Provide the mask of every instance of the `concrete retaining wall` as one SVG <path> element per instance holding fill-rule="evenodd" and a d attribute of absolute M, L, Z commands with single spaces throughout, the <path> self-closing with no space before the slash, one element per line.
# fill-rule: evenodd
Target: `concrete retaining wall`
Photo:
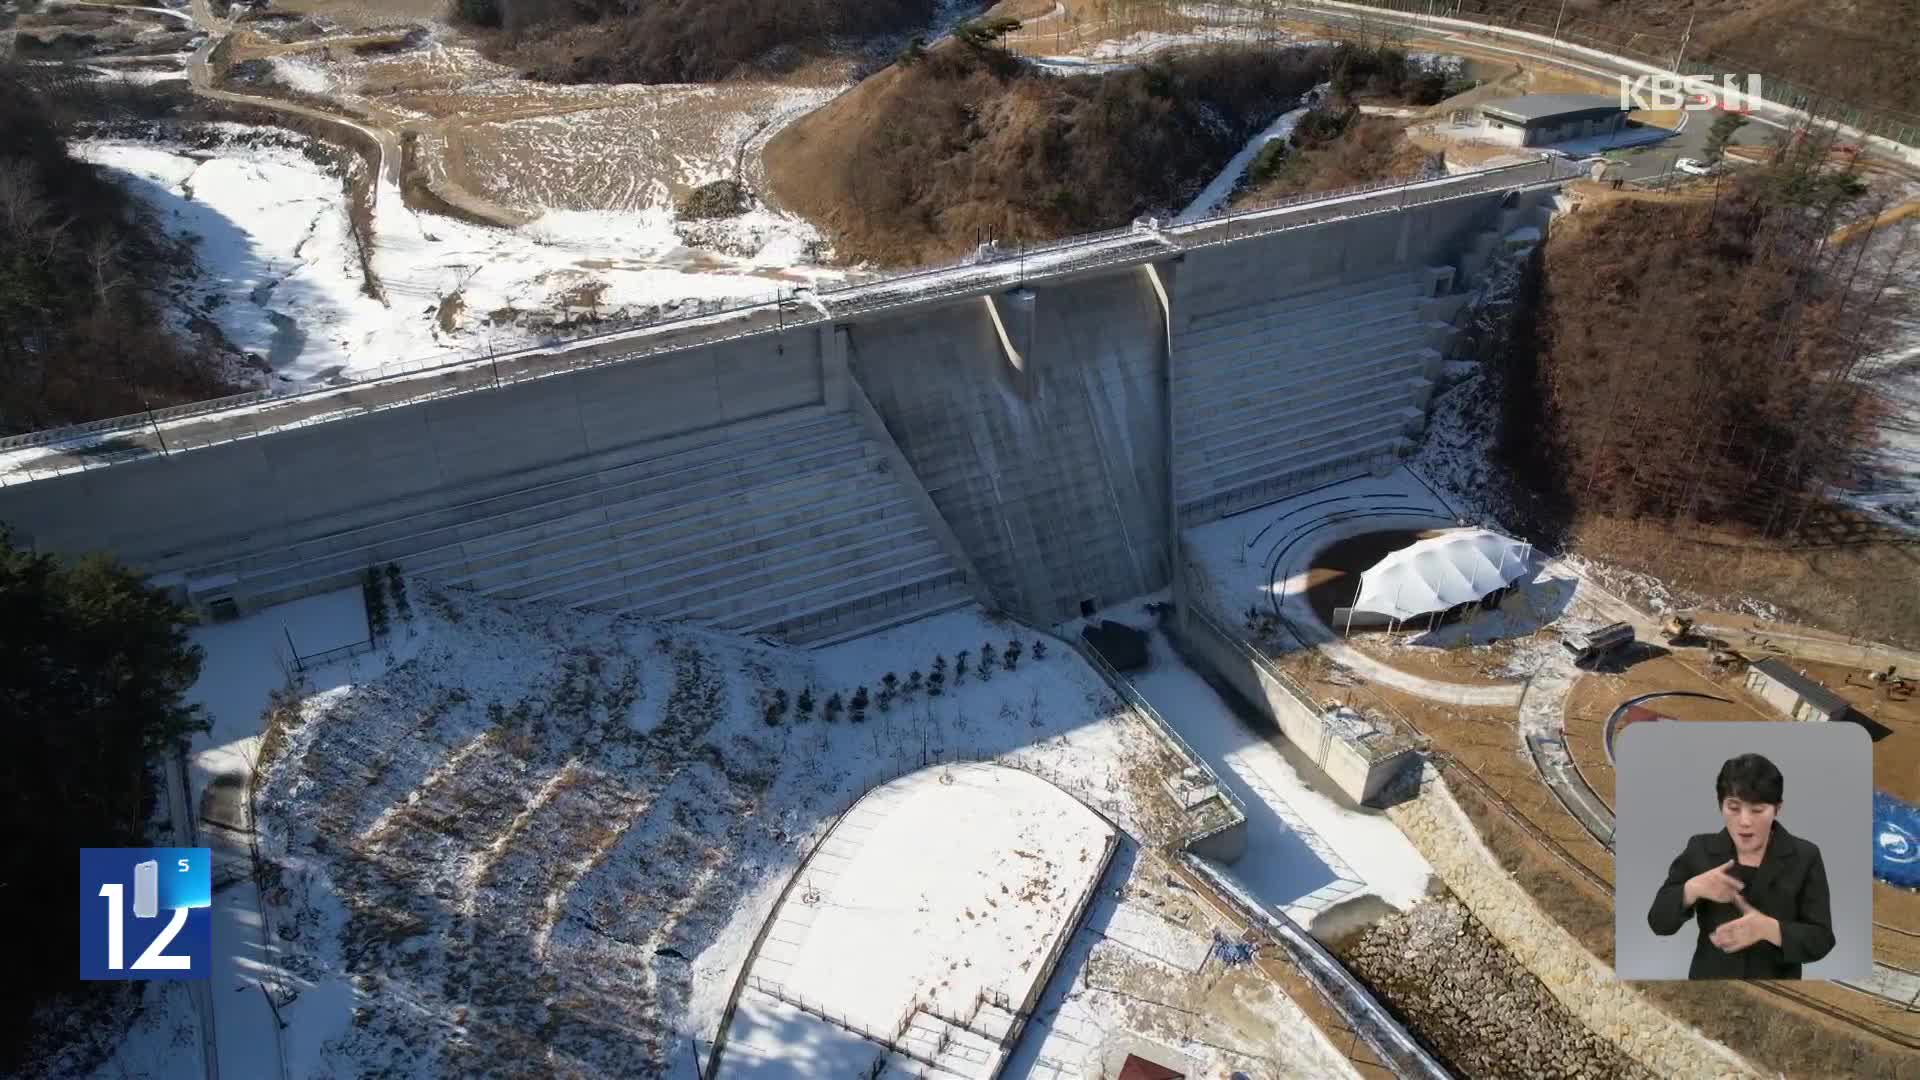
<path fill-rule="evenodd" d="M 1169 573 L 1164 508 L 1165 457 L 1164 332 L 1158 300 L 1143 269 L 1131 266 L 1053 286 L 1040 282 L 1016 295 L 968 297 L 902 317 L 861 320 L 847 330 L 852 369 L 940 511 L 964 543 L 999 605 L 1049 624 L 1078 614 L 1082 600 L 1101 606 L 1164 587 Z"/>
<path fill-rule="evenodd" d="M 1173 639 L 1197 666 L 1222 680 L 1274 722 L 1289 741 L 1309 756 L 1341 791 L 1359 803 L 1373 799 L 1407 769 L 1419 765 L 1419 755 L 1408 749 L 1372 758 L 1334 732 L 1323 719 L 1315 705 L 1281 677 L 1269 664 L 1211 619 L 1196 611 L 1190 602 L 1176 607 L 1175 615 L 1165 625 Z"/>
<path fill-rule="evenodd" d="M 1496 224 L 1501 197 L 1497 193 L 1484 199 L 1465 199 L 1414 206 L 1401 213 L 1337 220 L 1189 251 L 1181 262 L 1172 294 L 1177 334 L 1193 319 L 1278 297 L 1420 266 L 1452 265 L 1475 234 Z"/>
<path fill-rule="evenodd" d="M 1280 941 L 1294 963 L 1383 1062 L 1388 1062 L 1394 1076 L 1414 1080 L 1442 1080 L 1450 1075 L 1445 1068 L 1330 951 L 1282 911 L 1274 910 L 1249 895 L 1234 880 L 1190 853 L 1183 858 L 1188 868 L 1212 885 L 1218 897 L 1229 902 L 1239 916 L 1251 925 L 1266 927 Z"/>
<path fill-rule="evenodd" d="M 1195 773 L 1205 778 L 1213 793 L 1212 798 L 1187 809 L 1189 823 L 1196 828 L 1180 845 L 1187 852 L 1226 864 L 1234 863 L 1245 854 L 1247 821 L 1244 808 L 1207 763 L 1125 676 L 1116 671 L 1098 651 L 1077 636 L 1064 641 L 1120 695 L 1136 714 L 1147 722 L 1184 762 L 1180 771 Z M 1029 624 L 1035 633 L 1051 633 Z M 1214 819 L 1221 823 L 1209 825 Z"/>
<path fill-rule="evenodd" d="M 818 334 L 786 336 L 782 355 L 771 338 L 745 338 L 413 405 L 334 420 L 167 457 L 142 459 L 0 490 L 0 516 L 41 550 L 77 551 L 105 549 L 148 569 L 170 569 L 181 561 L 238 545 L 257 550 L 524 487 L 544 469 L 591 471 L 595 455 L 725 423 L 822 402 L 820 340 Z"/>

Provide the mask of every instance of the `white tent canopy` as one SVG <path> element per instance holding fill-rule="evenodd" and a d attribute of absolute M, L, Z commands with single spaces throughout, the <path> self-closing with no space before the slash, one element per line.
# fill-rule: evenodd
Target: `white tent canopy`
<path fill-rule="evenodd" d="M 1361 575 L 1361 585 L 1352 609 L 1381 614 L 1398 621 L 1476 601 L 1530 573 L 1531 545 L 1481 528 L 1456 529 L 1421 541 L 1392 553 Z"/>

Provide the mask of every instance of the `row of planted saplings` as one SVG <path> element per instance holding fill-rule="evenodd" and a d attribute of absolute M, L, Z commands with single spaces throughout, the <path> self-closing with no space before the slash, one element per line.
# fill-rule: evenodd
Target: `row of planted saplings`
<path fill-rule="evenodd" d="M 924 675 L 919 669 L 911 670 L 904 681 L 891 671 L 881 676 L 878 694 L 870 694 L 867 685 L 859 685 L 847 698 L 837 691 L 827 696 L 820 712 L 827 722 L 839 721 L 843 713 L 853 723 L 865 722 L 869 707 L 888 713 L 896 701 L 910 701 L 923 693 L 929 698 L 941 697 L 947 690 L 950 671 L 946 655 L 939 655 Z M 977 655 L 970 650 L 958 651 L 951 669 L 951 684 L 957 688 L 971 676 L 982 682 L 990 682 L 996 670 L 1015 671 L 1027 650 L 1019 639 L 1011 639 L 998 651 L 991 641 L 983 644 Z M 812 687 L 806 687 L 792 700 L 785 689 L 775 689 L 765 702 L 764 717 L 768 725 L 778 725 L 787 717 L 790 708 L 801 722 L 813 719 L 817 704 Z M 1030 654 L 1035 661 L 1044 660 L 1049 653 L 1045 641 L 1034 639 Z"/>

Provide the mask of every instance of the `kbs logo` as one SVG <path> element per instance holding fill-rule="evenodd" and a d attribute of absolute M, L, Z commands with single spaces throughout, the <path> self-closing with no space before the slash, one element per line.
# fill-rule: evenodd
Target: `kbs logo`
<path fill-rule="evenodd" d="M 1737 75 L 1723 75 L 1718 82 L 1701 76 L 1645 75 L 1630 79 L 1619 75 L 1621 109 L 1705 111 L 1717 109 L 1738 113 L 1750 113 L 1753 103 L 1762 97 L 1762 80 L 1759 74 L 1747 74 L 1743 88 Z"/>
<path fill-rule="evenodd" d="M 90 980 L 187 980 L 209 978 L 211 949 L 210 920 L 211 893 L 210 850 L 205 848 L 109 848 L 80 850 L 80 978 Z"/>

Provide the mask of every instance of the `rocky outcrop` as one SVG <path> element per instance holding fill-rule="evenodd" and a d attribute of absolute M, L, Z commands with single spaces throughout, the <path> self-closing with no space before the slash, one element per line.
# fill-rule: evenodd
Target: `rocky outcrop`
<path fill-rule="evenodd" d="M 1375 923 L 1343 948 L 1345 962 L 1403 1015 L 1409 1026 L 1463 1075 L 1479 1077 L 1554 1078 L 1648 1078 L 1654 1075 L 1578 1020 L 1457 898 L 1428 899 L 1409 911 Z"/>

